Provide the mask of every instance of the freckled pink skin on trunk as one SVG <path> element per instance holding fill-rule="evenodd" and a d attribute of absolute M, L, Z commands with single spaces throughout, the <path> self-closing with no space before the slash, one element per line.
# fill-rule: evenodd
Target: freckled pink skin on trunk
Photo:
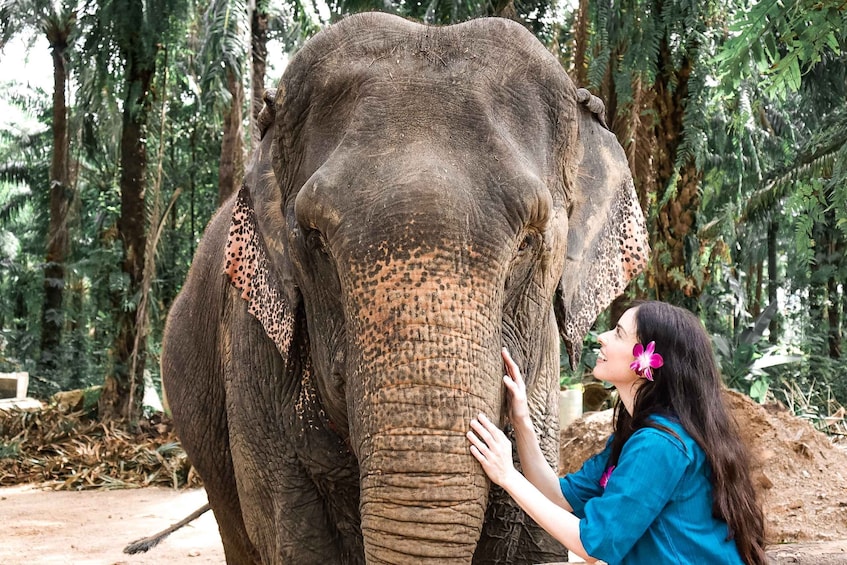
<path fill-rule="evenodd" d="M 467 250 L 454 258 L 444 252 L 420 250 L 376 264 L 352 268 L 348 275 L 360 280 L 348 294 L 345 306 L 350 315 L 351 350 L 358 354 L 347 389 L 348 413 L 358 415 L 351 424 L 351 439 L 360 462 L 362 527 L 367 563 L 470 563 L 480 534 L 488 490 L 486 478 L 470 454 L 465 436 L 471 417 L 480 412 L 496 414 L 501 399 L 499 386 L 485 386 L 484 381 L 499 376 L 500 314 L 489 306 L 497 303 L 496 272 L 480 273 L 470 282 L 468 273 L 454 269 L 458 261 L 468 261 Z"/>

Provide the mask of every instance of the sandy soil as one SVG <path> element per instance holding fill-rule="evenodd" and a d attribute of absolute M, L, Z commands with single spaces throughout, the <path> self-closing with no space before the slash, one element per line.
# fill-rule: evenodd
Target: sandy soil
<path fill-rule="evenodd" d="M 43 490 L 25 485 L 0 489 L 0 563 L 7 565 L 31 564 L 44 565 L 134 565 L 187 564 L 196 565 L 224 563 L 223 550 L 212 513 L 208 512 L 192 523 L 176 532 L 146 554 L 128 555 L 122 553 L 123 547 L 136 539 L 151 535 L 178 521 L 205 503 L 206 495 L 202 489 L 177 491 L 161 488 L 72 492 Z"/>
<path fill-rule="evenodd" d="M 181 519 L 205 503 L 206 495 L 202 489 L 176 490 L 152 487 L 141 489 L 72 492 L 47 490 L 25 485 L 0 488 L 0 521 L 3 533 L 0 537 L 0 565 L 161 565 L 203 565 L 224 563 L 223 551 L 213 515 L 209 512 L 173 534 L 146 554 L 128 555 L 122 553 L 123 547 L 136 539 L 150 535 Z M 847 540 L 835 540 L 825 542 L 778 545 L 770 548 L 769 553 L 774 565 L 830 565 L 847 564 Z"/>

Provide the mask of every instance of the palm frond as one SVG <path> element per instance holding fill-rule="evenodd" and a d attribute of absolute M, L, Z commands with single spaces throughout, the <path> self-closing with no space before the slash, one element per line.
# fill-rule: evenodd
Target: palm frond
<path fill-rule="evenodd" d="M 845 152 L 847 152 L 847 107 L 841 111 L 843 115 L 812 140 L 807 148 L 799 154 L 793 162 L 772 170 L 764 179 L 764 187 L 751 195 L 742 213 L 741 220 L 754 219 L 771 208 L 790 193 L 798 183 L 808 182 L 812 179 L 831 179 L 837 166 L 841 166 Z"/>
<path fill-rule="evenodd" d="M 205 105 L 226 105 L 230 101 L 227 86 L 227 73 L 233 74 L 237 80 L 241 81 L 249 50 L 248 33 L 250 29 L 246 2 L 242 0 L 213 0 L 209 5 L 204 16 L 204 40 L 200 49 L 201 73 L 200 85 Z"/>

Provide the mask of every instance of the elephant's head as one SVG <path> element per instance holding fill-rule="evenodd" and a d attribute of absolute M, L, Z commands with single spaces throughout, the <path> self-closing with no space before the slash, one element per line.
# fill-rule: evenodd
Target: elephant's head
<path fill-rule="evenodd" d="M 489 483 L 468 450 L 465 436 L 471 417 L 481 411 L 503 417 L 501 346 L 507 346 L 526 374 L 536 424 L 549 432 L 554 429 L 558 366 L 557 324 L 574 355 L 594 318 L 642 267 L 647 249 L 643 220 L 622 149 L 587 103 L 597 103 L 573 85 L 556 60 L 529 32 L 509 20 L 485 19 L 443 28 L 427 27 L 380 13 L 350 17 L 316 35 L 291 61 L 276 93 L 273 150 L 274 181 L 259 171 L 261 190 L 242 194 L 235 212 L 230 270 L 289 366 L 303 366 L 302 360 L 291 360 L 292 337 L 307 331 L 312 376 L 325 411 L 339 433 L 347 439 L 360 465 L 362 530 L 369 563 L 469 562 L 479 538 L 486 509 Z M 545 439 L 555 462 L 556 434 Z"/>

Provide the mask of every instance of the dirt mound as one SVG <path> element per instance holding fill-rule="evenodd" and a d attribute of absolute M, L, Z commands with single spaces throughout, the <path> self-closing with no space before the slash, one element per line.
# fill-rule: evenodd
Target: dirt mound
<path fill-rule="evenodd" d="M 758 405 L 742 394 L 728 391 L 727 401 L 738 424 L 744 441 L 750 448 L 754 462 L 754 480 L 765 509 L 768 538 L 772 543 L 789 543 L 847 539 L 847 451 L 833 443 L 806 421 L 793 415 L 781 404 Z M 560 474 L 576 471 L 585 459 L 601 450 L 611 430 L 612 410 L 587 414 L 562 431 L 560 438 Z"/>

